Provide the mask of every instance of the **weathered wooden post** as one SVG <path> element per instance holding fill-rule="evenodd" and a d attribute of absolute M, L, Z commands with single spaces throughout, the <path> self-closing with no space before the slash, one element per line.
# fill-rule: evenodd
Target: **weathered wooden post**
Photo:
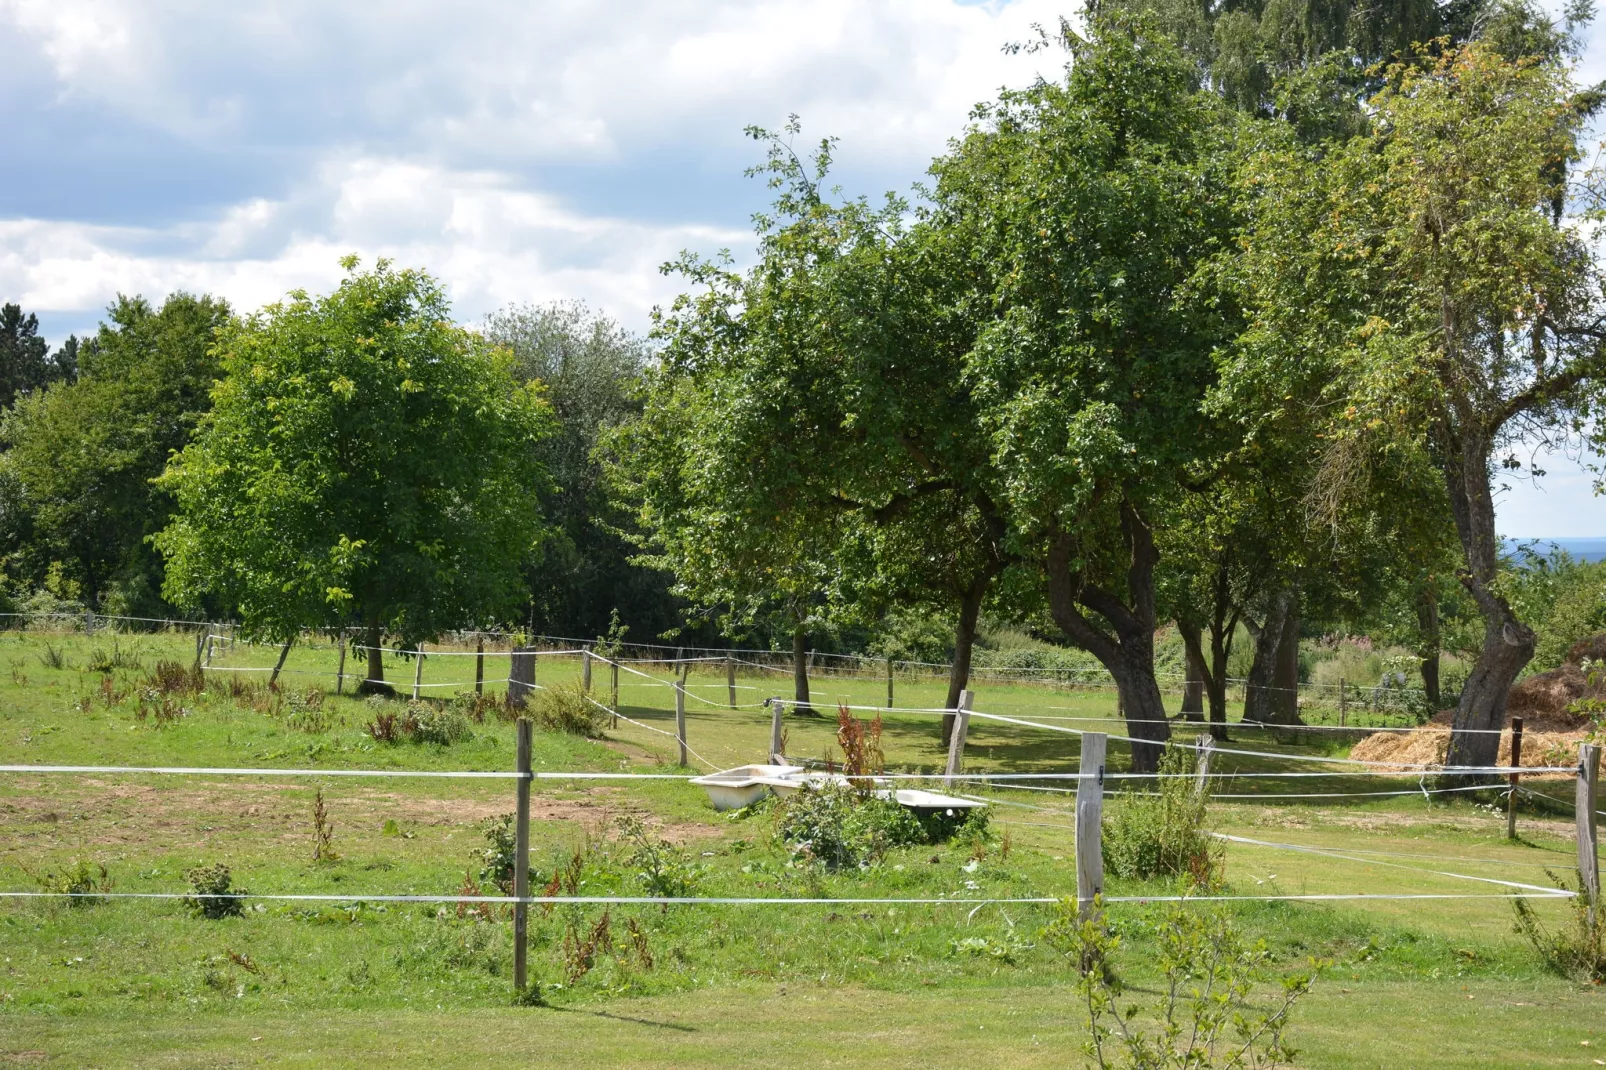
<path fill-rule="evenodd" d="M 205 645 L 205 659 L 204 664 L 206 668 L 211 666 L 214 650 L 214 636 L 209 625 Z"/>
<path fill-rule="evenodd" d="M 85 610 L 85 631 L 87 635 L 93 635 L 95 627 L 95 613 L 91 610 Z"/>
<path fill-rule="evenodd" d="M 338 641 L 337 688 L 337 695 L 343 694 L 344 674 L 344 666 L 347 650 L 347 637 L 341 632 Z"/>
<path fill-rule="evenodd" d="M 1106 734 L 1089 732 L 1082 735 L 1076 807 L 1075 851 L 1077 875 L 1077 893 L 1079 916 L 1085 919 L 1092 913 L 1095 898 L 1103 893 L 1103 876 L 1101 830 L 1107 742 Z"/>
<path fill-rule="evenodd" d="M 529 694 L 534 690 L 536 654 L 533 648 L 516 646 L 511 650 L 507 701 L 512 708 L 522 709 L 526 705 Z"/>
<path fill-rule="evenodd" d="M 1339 682 L 1340 695 L 1339 698 L 1339 720 L 1341 728 L 1346 726 L 1347 714 L 1347 690 L 1345 681 L 1342 677 Z"/>
<path fill-rule="evenodd" d="M 592 673 L 591 654 L 588 649 L 582 649 L 581 653 L 582 657 L 582 688 L 585 693 L 589 695 L 592 685 Z"/>
<path fill-rule="evenodd" d="M 675 686 L 675 704 L 676 734 L 679 750 L 679 764 L 683 767 L 689 766 L 689 757 L 686 733 L 685 698 L 686 681 L 689 670 L 689 663 L 681 662 L 681 671 Z"/>
<path fill-rule="evenodd" d="M 737 705 L 735 659 L 727 653 L 725 660 L 726 664 L 728 699 L 729 708 L 735 709 Z"/>
<path fill-rule="evenodd" d="M 887 698 L 886 705 L 889 710 L 895 706 L 894 698 L 894 672 L 893 659 L 889 656 L 886 660 L 886 684 Z"/>
<path fill-rule="evenodd" d="M 955 779 L 960 773 L 973 700 L 973 693 L 968 690 L 962 690 L 957 704 L 953 728 L 950 736 L 945 778 L 945 787 L 952 788 Z"/>
<path fill-rule="evenodd" d="M 476 669 L 475 690 L 477 696 L 483 694 L 484 666 L 484 640 L 482 635 L 477 638 L 476 655 Z"/>
<path fill-rule="evenodd" d="M 197 672 L 202 665 L 203 651 L 205 643 L 205 630 L 196 632 L 195 643 L 195 653 L 194 664 Z"/>
<path fill-rule="evenodd" d="M 610 708 L 613 714 L 612 721 L 612 727 L 617 729 L 618 721 L 619 699 L 619 665 L 610 659 L 611 689 L 611 697 Z"/>
<path fill-rule="evenodd" d="M 1209 770 L 1214 748 L 1214 739 L 1207 734 L 1201 734 L 1197 740 L 1197 765 L 1196 772 L 1195 793 L 1201 795 L 1206 793 L 1208 785 Z"/>
<path fill-rule="evenodd" d="M 284 642 L 275 666 L 270 675 L 269 684 L 270 687 L 275 684 L 286 660 L 290 648 L 294 641 L 293 638 Z"/>
<path fill-rule="evenodd" d="M 425 655 L 422 642 L 419 642 L 415 651 L 415 676 L 413 684 L 411 697 L 415 700 L 420 699 L 422 673 Z"/>
<path fill-rule="evenodd" d="M 1581 884 L 1580 894 L 1587 896 L 1588 903 L 1587 921 L 1592 928 L 1596 923 L 1601 898 L 1598 850 L 1598 832 L 1597 817 L 1599 768 L 1601 747 L 1597 744 L 1583 744 L 1580 748 L 1580 762 L 1575 799 L 1576 831 L 1578 847 L 1578 867 Z"/>
<path fill-rule="evenodd" d="M 771 717 L 770 761 L 775 764 L 784 764 L 783 728 L 782 719 L 784 708 L 784 702 L 781 696 L 774 696 L 769 701 Z"/>
<path fill-rule="evenodd" d="M 1507 839 L 1516 839 L 1516 826 L 1515 805 L 1519 788 L 1520 773 L 1514 771 L 1509 776 L 1508 810 L 1507 817 Z M 1521 756 L 1524 726 L 1524 719 L 1520 716 L 1513 716 L 1511 720 L 1512 728 L 1510 766 L 1515 770 L 1521 768 Z"/>
<path fill-rule="evenodd" d="M 516 802 L 516 856 L 514 862 L 514 977 L 516 993 L 523 993 L 527 986 L 527 931 L 529 884 L 529 819 L 532 776 L 531 767 L 531 722 L 521 716 L 517 723 L 516 770 L 518 774 Z"/>

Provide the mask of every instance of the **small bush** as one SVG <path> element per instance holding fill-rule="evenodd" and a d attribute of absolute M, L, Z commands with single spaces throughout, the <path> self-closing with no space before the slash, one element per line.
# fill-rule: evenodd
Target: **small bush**
<path fill-rule="evenodd" d="M 1549 968 L 1563 976 L 1596 984 L 1606 983 L 1606 908 L 1597 909 L 1592 920 L 1581 874 L 1575 886 L 1548 869 L 1546 873 L 1560 890 L 1575 892 L 1569 903 L 1572 914 L 1571 924 L 1553 932 L 1541 922 L 1527 898 L 1514 898 L 1515 931 L 1526 939 Z"/>
<path fill-rule="evenodd" d="M 700 869 L 688 860 L 683 850 L 659 837 L 650 835 L 639 818 L 627 817 L 620 821 L 620 830 L 632 849 L 626 863 L 636 871 L 636 878 L 649 896 L 680 897 L 694 895 L 701 873 Z"/>
<path fill-rule="evenodd" d="M 604 708 L 594 703 L 578 685 L 551 685 L 536 693 L 530 704 L 530 714 L 533 721 L 544 729 L 592 738 L 600 738 L 610 716 Z"/>
<path fill-rule="evenodd" d="M 1105 867 L 1119 877 L 1142 879 L 1185 876 L 1197 887 L 1213 887 L 1219 873 L 1222 853 L 1221 843 L 1208 830 L 1208 790 L 1197 791 L 1193 777 L 1183 775 L 1195 771 L 1193 755 L 1188 749 L 1169 745 L 1160 762 L 1156 791 L 1148 793 L 1125 790 L 1105 815 L 1102 832 L 1102 850 Z"/>
<path fill-rule="evenodd" d="M 475 724 L 483 724 L 488 713 L 496 714 L 503 703 L 497 695 L 466 691 L 457 693 L 450 707 Z"/>
<path fill-rule="evenodd" d="M 504 814 L 499 817 L 486 820 L 482 825 L 486 846 L 480 853 L 482 864 L 478 879 L 494 884 L 505 894 L 512 895 L 515 862 L 517 857 L 515 818 L 513 814 Z"/>
<path fill-rule="evenodd" d="M 43 891 L 72 896 L 68 901 L 70 907 L 78 908 L 105 902 L 103 895 L 112 891 L 114 884 L 105 865 L 97 863 L 93 866 L 81 860 L 59 874 L 47 873 L 37 881 Z"/>
<path fill-rule="evenodd" d="M 149 722 L 158 728 L 168 727 L 189 715 L 189 710 L 181 705 L 172 694 L 148 688 L 139 692 L 135 715 L 136 722 L 143 724 Z M 114 699 L 108 693 L 110 689 L 104 686 L 111 678 L 104 677 L 102 691 L 109 707 L 121 699 L 120 695 Z"/>
<path fill-rule="evenodd" d="M 1222 913 L 1204 913 L 1179 904 L 1172 907 L 1159 929 L 1158 965 L 1164 977 L 1156 1004 L 1145 1014 L 1125 999 L 1129 994 L 1109 966 L 1121 940 L 1105 930 L 1097 908 L 1089 918 L 1080 918 L 1074 899 L 1062 900 L 1057 918 L 1044 932 L 1045 939 L 1079 964 L 1081 973 L 1077 986 L 1090 1034 L 1083 1050 L 1101 1067 L 1269 1068 L 1288 1064 L 1296 1055 L 1284 1036 L 1295 1004 L 1309 991 L 1322 964 L 1312 961 L 1308 972 L 1283 977 L 1269 1000 L 1255 991 L 1271 978 L 1271 959 L 1264 943 L 1246 944 Z"/>
<path fill-rule="evenodd" d="M 830 869 L 860 868 L 880 859 L 893 847 L 927 842 L 926 831 L 909 810 L 892 801 L 880 799 L 847 787 L 803 788 L 782 800 L 776 807 L 776 835 L 796 858 L 819 862 Z"/>
<path fill-rule="evenodd" d="M 321 734 L 334 725 L 336 719 L 324 705 L 326 694 L 322 689 L 314 687 L 298 691 L 290 691 L 285 694 L 285 701 L 289 711 L 285 719 L 287 727 L 309 734 Z"/>
<path fill-rule="evenodd" d="M 212 865 L 193 868 L 186 872 L 185 877 L 192 889 L 192 894 L 182 901 L 196 915 L 216 920 L 244 914 L 244 896 L 249 894 L 244 888 L 233 888 L 229 869 L 226 864 L 218 863 Z"/>
<path fill-rule="evenodd" d="M 197 694 L 205 690 L 204 672 L 197 666 L 186 667 L 179 662 L 163 659 L 157 661 L 152 672 L 145 681 L 145 689 L 167 694 L 177 694 L 182 695 Z"/>
<path fill-rule="evenodd" d="M 460 713 L 449 708 L 438 708 L 422 701 L 409 702 L 403 723 L 406 733 L 413 742 L 448 745 L 472 738 L 472 729 L 468 720 Z"/>

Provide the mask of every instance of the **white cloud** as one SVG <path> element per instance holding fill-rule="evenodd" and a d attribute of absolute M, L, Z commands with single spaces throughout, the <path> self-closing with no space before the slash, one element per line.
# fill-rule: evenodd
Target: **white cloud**
<path fill-rule="evenodd" d="M 244 310 L 258 307 L 297 287 L 325 290 L 339 278 L 338 257 L 355 250 L 368 261 L 380 256 L 427 267 L 447 284 L 460 315 L 470 319 L 513 301 L 582 297 L 640 327 L 652 305 L 672 298 L 676 283 L 659 275 L 658 266 L 685 247 L 715 248 L 745 241 L 744 233 L 697 225 L 657 225 L 570 213 L 551 197 L 517 188 L 495 173 L 450 171 L 409 161 L 354 158 L 327 163 L 313 181 L 284 201 L 252 199 L 211 223 L 186 223 L 168 230 L 32 220 L 0 222 L 0 288 L 29 308 L 72 309 L 101 306 L 116 292 L 159 295 L 179 289 L 217 293 Z"/>

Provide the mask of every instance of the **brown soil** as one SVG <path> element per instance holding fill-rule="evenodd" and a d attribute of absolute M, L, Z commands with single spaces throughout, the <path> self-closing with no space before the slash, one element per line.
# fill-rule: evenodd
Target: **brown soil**
<path fill-rule="evenodd" d="M 163 845 L 174 848 L 204 845 L 206 832 L 250 829 L 269 839 L 305 839 L 308 818 L 305 786 L 280 782 L 241 782 L 206 784 L 180 789 L 84 779 L 72 791 L 0 798 L 0 824 L 13 828 L 56 826 L 50 834 L 63 834 L 61 827 L 69 822 L 79 827 L 70 834 L 75 842 L 104 846 Z M 378 828 L 391 818 L 404 828 L 470 826 L 512 810 L 512 793 L 451 798 L 410 796 L 373 788 L 324 787 L 333 821 L 347 828 Z M 644 808 L 629 804 L 624 788 L 595 787 L 560 796 L 532 794 L 531 821 L 573 823 L 591 835 L 602 835 L 622 816 L 633 815 L 666 840 L 680 843 L 719 835 L 717 827 L 694 823 L 666 823 Z M 204 816 L 205 830 L 196 824 Z"/>

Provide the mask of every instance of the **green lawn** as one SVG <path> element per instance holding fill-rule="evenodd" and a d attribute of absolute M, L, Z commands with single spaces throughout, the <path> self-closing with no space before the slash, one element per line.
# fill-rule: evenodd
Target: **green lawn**
<path fill-rule="evenodd" d="M 1027 903 L 616 907 L 607 911 L 612 942 L 581 976 L 570 969 L 575 943 L 596 935 L 602 908 L 570 905 L 531 914 L 531 962 L 554 1007 L 509 1007 L 510 925 L 433 904 L 255 902 L 243 917 L 207 922 L 172 900 L 119 900 L 92 906 L 13 900 L 0 903 L 0 1065 L 133 1066 L 464 1064 L 496 1057 L 579 1066 L 752 1065 L 755 1059 L 840 1066 L 1079 1065 L 1081 1036 L 1069 964 L 1041 938 L 1054 908 Z M 106 867 L 119 892 L 184 892 L 187 868 L 222 861 L 254 893 L 455 894 L 481 869 L 482 822 L 512 809 L 511 781 L 7 774 L 0 777 L 0 888 L 28 890 L 81 860 Z M 1310 903 L 1248 902 L 1225 906 L 1240 929 L 1267 942 L 1279 969 L 1298 969 L 1312 955 L 1332 960 L 1292 1031 L 1304 1066 L 1588 1066 L 1606 1013 L 1600 994 L 1552 976 L 1512 934 L 1509 901 L 1471 898 Z M 189 636 L 118 636 L 121 666 L 106 676 L 87 667 L 111 658 L 112 638 L 0 634 L 0 763 L 420 769 L 510 769 L 513 727 L 491 719 L 452 747 L 375 743 L 364 729 L 374 705 L 331 695 L 311 722 L 263 693 L 231 699 L 224 674 L 166 728 L 136 718 L 141 683 L 159 657 L 190 660 Z M 1075 888 L 1069 795 L 993 790 L 995 840 L 980 852 L 946 846 L 901 849 L 863 872 L 825 874 L 789 864 L 765 817 L 716 816 L 698 789 L 675 781 L 538 782 L 531 859 L 541 884 L 576 860 L 580 894 L 643 894 L 619 820 L 633 815 L 677 848 L 698 894 L 711 896 L 998 899 L 1069 895 Z M 1213 806 L 1217 829 L 1242 838 L 1327 852 L 1231 843 L 1224 891 L 1237 895 L 1350 893 L 1480 895 L 1504 891 L 1468 876 L 1543 885 L 1574 862 L 1570 818 L 1525 813 L 1519 842 L 1505 841 L 1503 815 L 1468 797 L 1407 795 L 1356 800 L 1231 799 Z M 624 723 L 600 742 L 537 732 L 535 762 L 541 770 L 672 771 L 674 742 Z M 966 768 L 1038 772 L 1076 769 L 1077 736 L 977 720 Z M 689 704 L 690 744 L 720 766 L 760 759 L 768 743 L 768 711 Z M 1108 694 L 983 684 L 977 708 L 1019 717 L 1111 716 Z M 1235 728 L 1233 745 L 1290 757 L 1219 756 L 1217 769 L 1259 773 L 1311 768 L 1292 756 L 1344 752 L 1335 738 L 1290 742 Z M 1156 906 L 1112 903 L 1109 918 L 1125 942 L 1118 969 L 1140 988 L 1152 982 Z M 886 753 L 894 768 L 932 771 L 942 762 L 932 715 L 887 714 Z M 1223 782 L 1226 794 L 1415 789 L 1417 780 L 1346 775 L 1327 779 L 1246 778 Z M 622 713 L 659 728 L 673 727 L 672 691 L 643 682 L 621 688 Z M 789 753 L 828 757 L 834 718 L 788 716 Z M 311 802 L 321 786 L 335 829 L 336 862 L 312 863 Z M 884 680 L 821 679 L 815 697 L 869 704 L 884 699 Z M 333 652 L 296 649 L 287 663 L 291 691 L 316 685 Z M 473 680 L 473 659 L 426 658 L 424 682 Z M 899 681 L 899 704 L 940 703 L 941 681 Z M 742 703 L 790 683 L 755 673 L 738 677 Z M 235 647 L 214 665 L 270 665 L 276 651 Z M 724 699 L 724 667 L 691 677 L 697 694 Z M 1110 895 L 1166 895 L 1174 887 L 1110 880 Z M 542 659 L 541 683 L 573 677 L 575 660 Z M 386 676 L 411 684 L 412 664 L 395 661 Z M 1538 905 L 1555 922 L 1566 908 L 1555 900 Z M 488 656 L 487 677 L 507 673 Z"/>

